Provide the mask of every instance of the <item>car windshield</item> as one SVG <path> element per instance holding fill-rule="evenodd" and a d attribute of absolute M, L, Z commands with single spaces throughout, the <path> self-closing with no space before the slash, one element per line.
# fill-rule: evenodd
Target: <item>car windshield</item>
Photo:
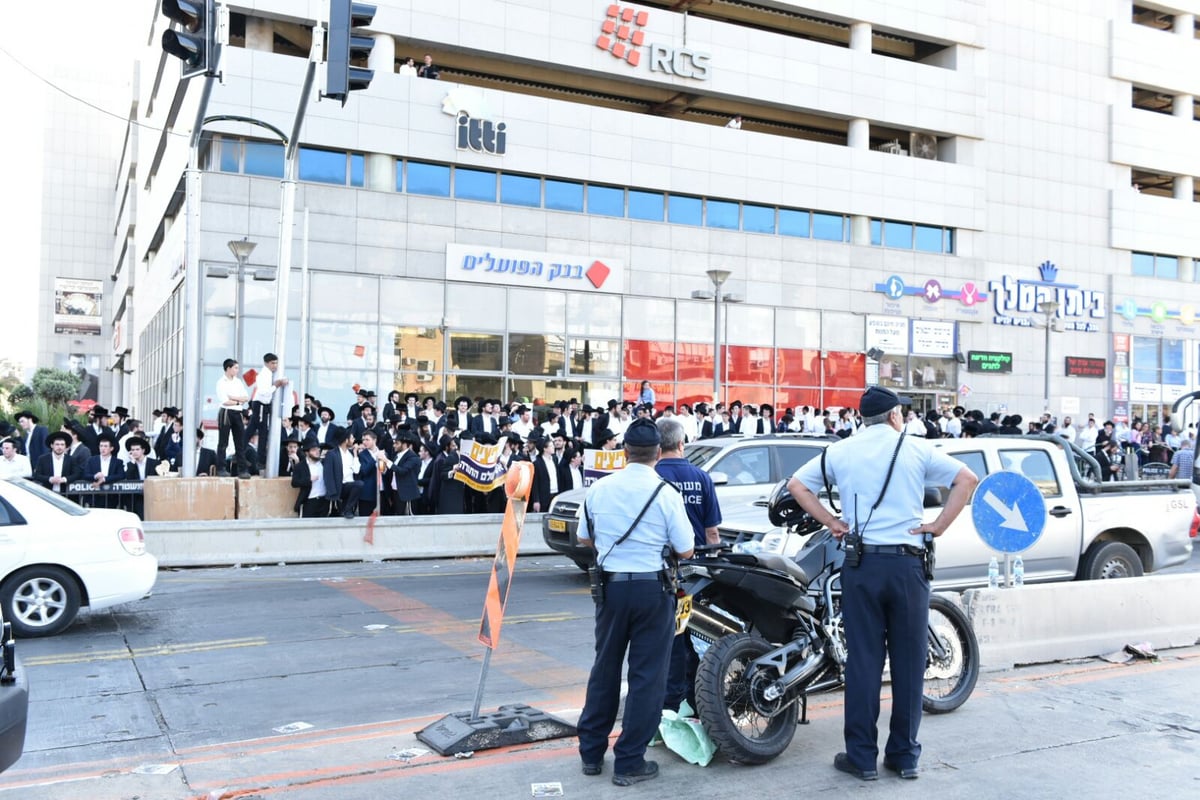
<path fill-rule="evenodd" d="M 694 444 L 685 445 L 684 456 L 688 462 L 697 467 L 702 468 L 722 452 L 725 448 L 708 445 Z"/>
<path fill-rule="evenodd" d="M 38 497 L 63 512 L 75 516 L 82 516 L 87 514 L 88 510 L 32 481 L 22 479 L 9 481 L 10 485 L 15 486 Z"/>

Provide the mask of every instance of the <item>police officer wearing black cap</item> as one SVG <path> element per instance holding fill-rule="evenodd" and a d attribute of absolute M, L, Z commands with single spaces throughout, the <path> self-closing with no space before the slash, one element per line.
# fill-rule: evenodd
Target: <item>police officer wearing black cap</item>
<path fill-rule="evenodd" d="M 645 759 L 645 750 L 658 725 L 666 686 L 667 669 L 674 632 L 675 599 L 664 563 L 664 547 L 685 559 L 693 553 L 693 532 L 680 495 L 653 470 L 660 453 L 659 429 L 647 418 L 632 422 L 623 437 L 627 466 L 589 488 L 578 535 L 580 542 L 590 542 L 596 551 L 600 585 L 595 621 L 596 655 L 588 682 L 585 703 L 577 727 L 584 775 L 601 775 L 603 760 L 619 706 L 622 666 L 628 652 L 628 687 L 622 731 L 614 746 L 614 785 L 626 786 L 658 776 L 658 765 Z"/>
<path fill-rule="evenodd" d="M 844 709 L 845 752 L 836 754 L 834 768 L 866 781 L 877 779 L 877 728 L 884 656 L 891 658 L 892 710 L 883 766 L 905 779 L 917 778 L 921 745 L 917 741 L 927 649 L 929 582 L 924 570 L 924 533 L 940 536 L 967 504 L 979 480 L 970 469 L 920 437 L 902 435 L 905 407 L 912 402 L 883 387 L 868 387 L 859 404 L 864 427 L 860 433 L 828 446 L 822 459 L 814 459 L 795 472 L 787 487 L 802 508 L 847 545 L 846 563 L 841 575 L 842 601 L 848 652 Z M 951 486 L 948 498 L 935 521 L 922 523 L 924 486 Z M 844 520 L 833 516 L 816 497 L 827 482 L 838 487 Z"/>

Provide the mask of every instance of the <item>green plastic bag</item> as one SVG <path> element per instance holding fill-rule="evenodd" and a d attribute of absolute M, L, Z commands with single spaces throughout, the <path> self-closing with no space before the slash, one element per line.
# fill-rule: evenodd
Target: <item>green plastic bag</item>
<path fill-rule="evenodd" d="M 684 701 L 678 712 L 663 710 L 658 732 L 665 746 L 688 762 L 706 767 L 711 761 L 717 749 L 716 745 L 708 735 L 700 721 L 695 716 L 695 711 Z"/>

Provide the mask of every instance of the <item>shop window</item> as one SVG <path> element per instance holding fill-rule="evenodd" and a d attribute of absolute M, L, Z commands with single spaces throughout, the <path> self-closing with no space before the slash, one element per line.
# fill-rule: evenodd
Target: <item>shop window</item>
<path fill-rule="evenodd" d="M 450 371 L 478 371 L 499 372 L 503 371 L 503 335 L 459 332 L 450 332 Z"/>
<path fill-rule="evenodd" d="M 664 211 L 664 197 L 663 193 L 648 192 L 629 189 L 629 218 L 659 222 L 663 221 Z"/>
<path fill-rule="evenodd" d="M 821 390 L 816 387 L 779 387 L 775 394 L 776 400 L 777 416 L 781 419 L 787 408 L 792 408 L 795 415 L 799 413 L 802 406 L 821 407 Z"/>
<path fill-rule="evenodd" d="M 619 217 L 625 216 L 624 199 L 624 190 L 616 187 L 604 186 L 589 184 L 587 188 L 587 210 L 589 214 Z"/>
<path fill-rule="evenodd" d="M 613 376 L 618 374 L 620 363 L 620 349 L 619 342 L 614 340 L 571 338 L 570 343 L 570 374 L 575 375 L 590 375 Z"/>
<path fill-rule="evenodd" d="M 269 177 L 282 178 L 284 173 L 284 150 L 283 145 L 269 142 L 247 141 L 244 143 L 245 153 L 245 161 L 244 172 L 248 174 Z"/>
<path fill-rule="evenodd" d="M 724 374 L 726 382 L 752 384 L 766 387 L 769 393 L 771 387 L 774 383 L 774 349 L 769 347 L 757 347 L 733 345 L 726 347 L 726 367 Z M 769 402 L 770 397 L 759 402 Z"/>
<path fill-rule="evenodd" d="M 775 209 L 771 207 L 745 204 L 742 209 L 742 229 L 747 232 L 775 234 Z"/>
<path fill-rule="evenodd" d="M 679 224 L 699 226 L 702 221 L 703 203 L 701 198 L 678 195 L 669 195 L 667 212 L 668 216 L 668 222 Z"/>
<path fill-rule="evenodd" d="M 502 203 L 509 204 L 536 207 L 541 206 L 541 179 L 533 177 L 506 173 L 500 173 L 500 197 Z"/>
<path fill-rule="evenodd" d="M 491 171 L 477 170 L 460 167 L 455 167 L 455 197 L 461 199 L 491 202 L 495 202 L 496 198 L 497 173 Z"/>
<path fill-rule="evenodd" d="M 775 351 L 778 368 L 778 382 L 785 385 L 798 386 L 820 386 L 820 373 L 819 350 L 813 350 L 780 348 Z"/>
<path fill-rule="evenodd" d="M 855 388 L 861 393 L 865 384 L 865 366 L 866 356 L 860 353 L 853 353 L 832 351 L 827 354 L 823 360 L 824 387 L 837 388 Z"/>
<path fill-rule="evenodd" d="M 938 253 L 943 252 L 943 228 L 924 225 L 915 225 L 915 249 L 919 251 Z"/>
<path fill-rule="evenodd" d="M 407 165 L 407 191 L 412 194 L 428 195 L 446 197 L 450 196 L 450 167 L 443 165 L 409 161 Z"/>
<path fill-rule="evenodd" d="M 708 227 L 736 230 L 739 228 L 739 203 L 717 200 L 708 200 L 706 204 L 707 208 L 707 214 L 706 223 Z"/>
<path fill-rule="evenodd" d="M 405 372 L 415 372 L 428 373 L 441 370 L 444 338 L 440 329 L 436 327 L 408 326 L 397 326 L 392 331 L 392 368 Z"/>
<path fill-rule="evenodd" d="M 845 217 L 841 215 L 813 212 L 812 216 L 813 226 L 813 238 L 831 241 L 845 241 Z"/>
<path fill-rule="evenodd" d="M 673 381 L 675 377 L 674 368 L 674 342 L 635 340 L 626 340 L 624 358 L 624 374 L 628 379 L 659 381 Z"/>
<path fill-rule="evenodd" d="M 347 176 L 346 172 L 347 154 L 343 152 L 324 150 L 306 147 L 299 147 L 298 175 L 300 180 L 333 184 L 345 185 Z"/>
<path fill-rule="evenodd" d="M 678 410 L 680 404 L 685 403 L 694 409 L 698 403 L 711 404 L 712 394 L 712 384 L 711 379 L 706 383 L 687 383 L 681 382 L 677 384 L 675 389 L 676 409 Z"/>
<path fill-rule="evenodd" d="M 510 374 L 554 376 L 563 374 L 565 362 L 565 341 L 564 336 L 510 333 L 508 337 L 508 370 Z"/>
<path fill-rule="evenodd" d="M 578 212 L 582 212 L 584 208 L 584 184 L 574 182 L 545 179 L 545 205 L 546 209 Z"/>
<path fill-rule="evenodd" d="M 675 345 L 677 375 L 679 380 L 698 382 L 708 380 L 709 392 L 711 396 L 711 383 L 713 375 L 713 348 L 711 344 L 680 342 Z"/>
<path fill-rule="evenodd" d="M 780 208 L 779 213 L 779 232 L 783 235 L 806 238 L 811 236 L 811 214 L 807 211 Z"/>
<path fill-rule="evenodd" d="M 377 341 L 376 329 L 374 325 L 340 322 L 314 321 L 310 325 L 309 350 L 309 362 L 313 368 L 347 368 L 353 366 L 363 370 L 375 371 L 378 361 L 378 352 L 373 343 Z M 359 375 L 353 382 L 362 380 L 367 376 Z"/>
<path fill-rule="evenodd" d="M 905 222 L 885 221 L 884 226 L 884 245 L 891 248 L 908 249 L 913 249 L 913 225 Z"/>

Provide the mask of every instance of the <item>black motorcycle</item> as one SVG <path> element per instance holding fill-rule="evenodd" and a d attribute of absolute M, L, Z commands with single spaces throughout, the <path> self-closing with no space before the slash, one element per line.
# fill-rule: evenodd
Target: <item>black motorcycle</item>
<path fill-rule="evenodd" d="M 681 563 L 681 597 L 676 621 L 687 633 L 707 645 L 697 671 L 695 693 L 698 715 L 710 736 L 729 760 L 744 764 L 760 764 L 774 759 L 790 745 L 798 722 L 806 723 L 808 697 L 844 686 L 847 649 L 840 606 L 840 577 L 844 555 L 841 543 L 799 508 L 782 483 L 773 494 L 768 508 L 772 523 L 811 538 L 794 560 L 777 554 L 734 552 L 726 545 L 697 548 L 708 553 Z M 930 603 L 927 667 L 924 684 L 923 709 L 934 714 L 951 712 L 967 701 L 977 681 L 979 668 L 979 646 L 965 613 L 947 598 L 933 594 Z"/>

